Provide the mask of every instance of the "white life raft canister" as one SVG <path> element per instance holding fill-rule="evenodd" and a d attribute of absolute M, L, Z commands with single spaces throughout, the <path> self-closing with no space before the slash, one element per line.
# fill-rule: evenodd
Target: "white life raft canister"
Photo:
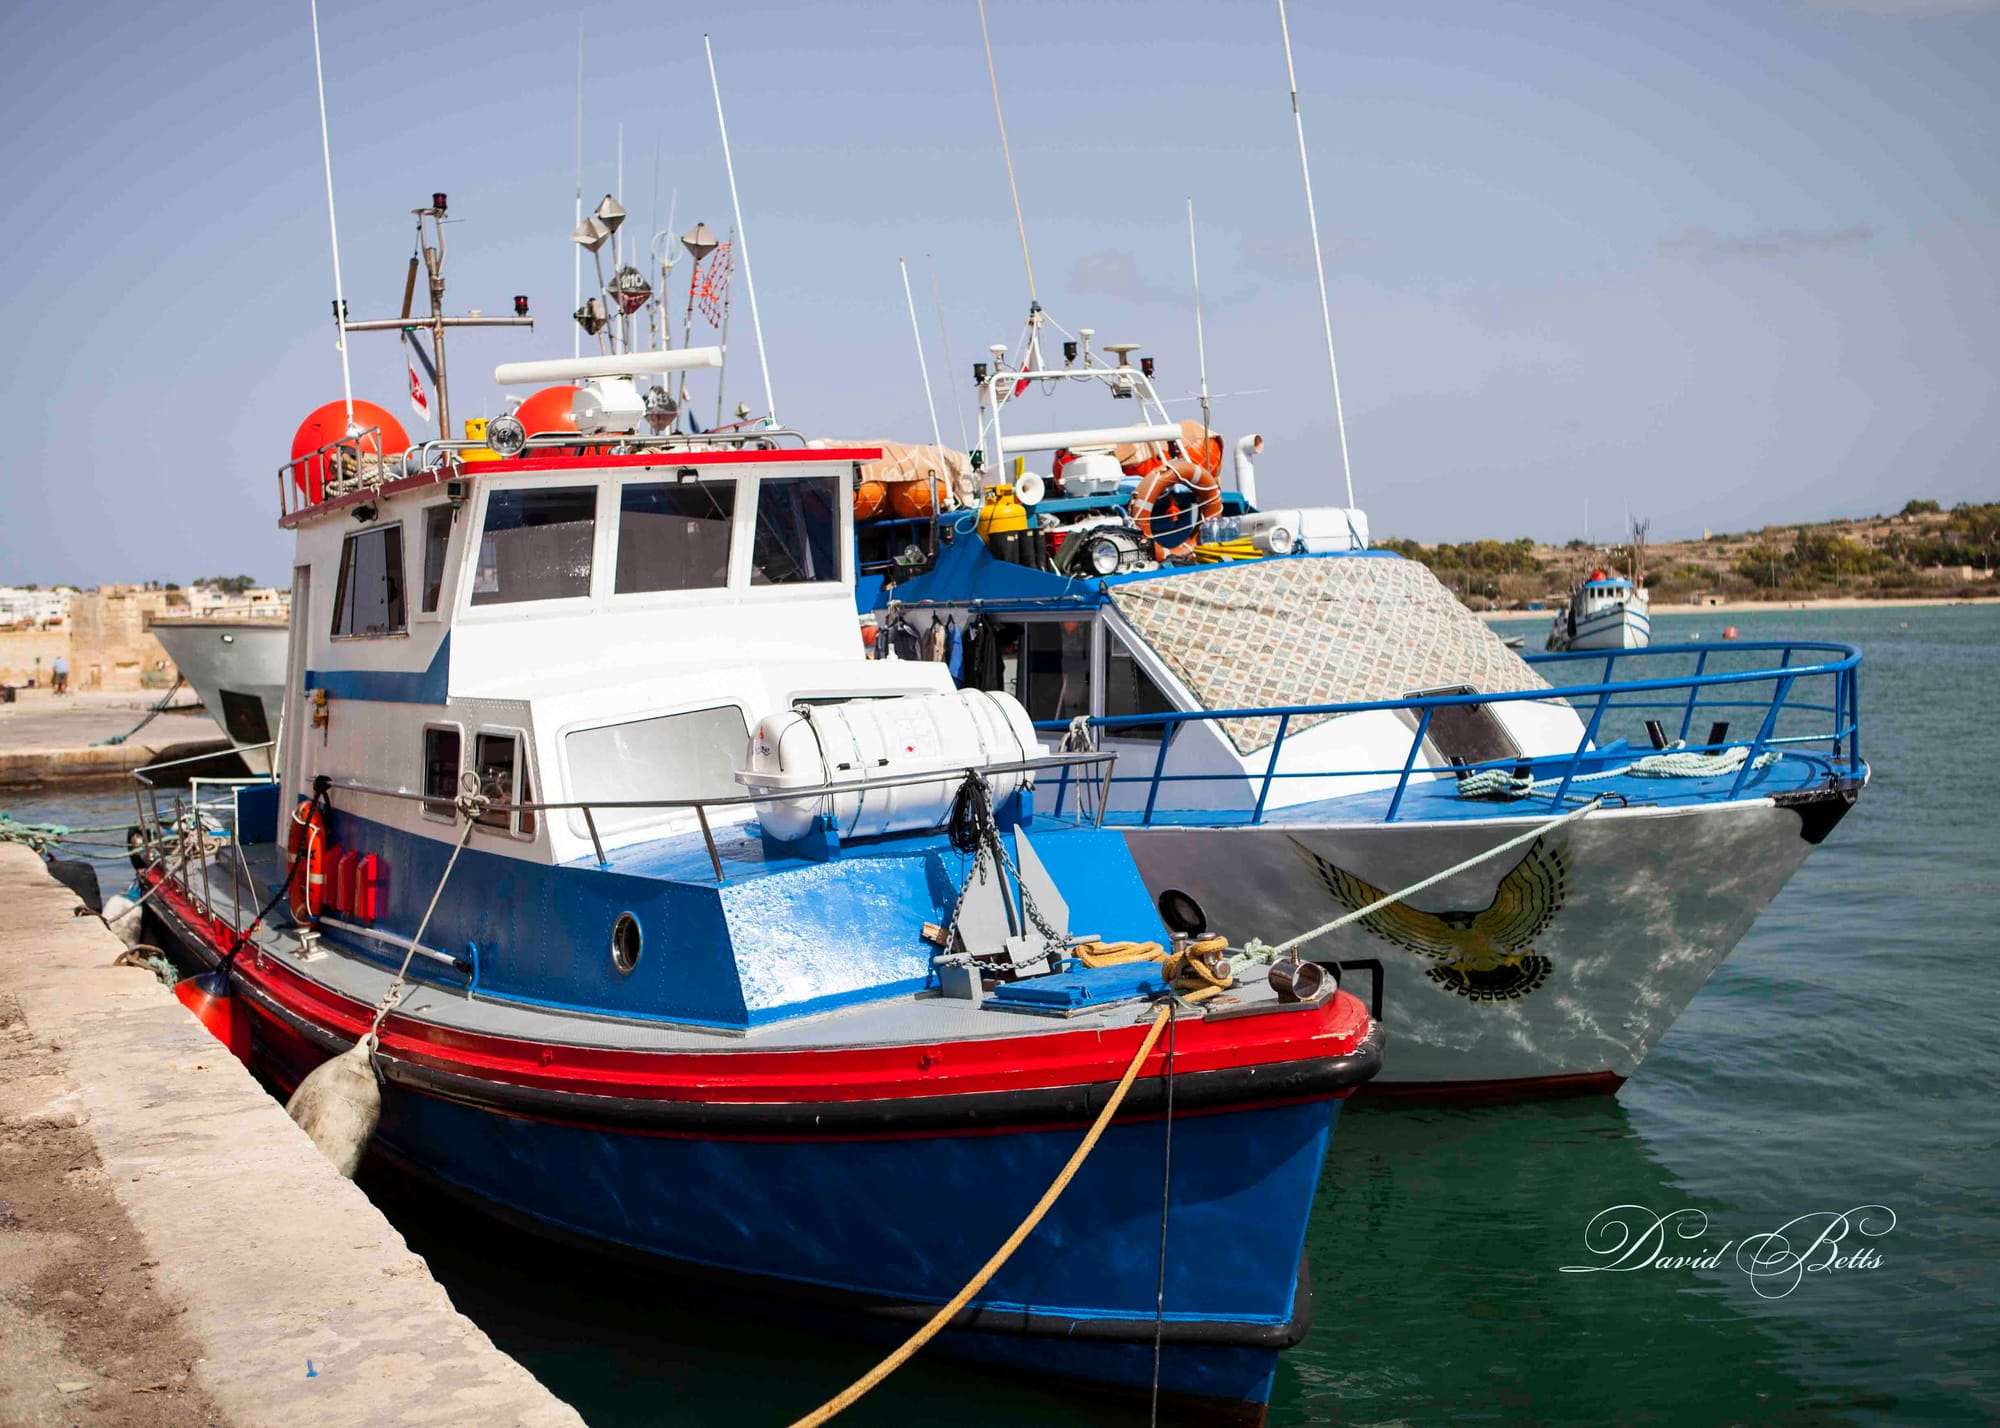
<path fill-rule="evenodd" d="M 752 736 L 748 767 L 736 776 L 749 789 L 772 796 L 758 799 L 756 808 L 766 834 L 787 842 L 808 834 L 822 810 L 831 814 L 840 837 L 851 838 L 939 826 L 948 816 L 965 770 L 1019 763 L 1044 754 L 1028 713 L 1016 699 L 1005 693 L 965 690 L 948 693 L 869 699 L 798 709 L 763 719 Z M 807 798 L 783 798 L 783 790 L 855 783 L 874 778 L 936 771 L 949 775 L 939 780 L 855 789 Z M 1030 772 L 986 773 L 995 806 L 1033 782 Z"/>

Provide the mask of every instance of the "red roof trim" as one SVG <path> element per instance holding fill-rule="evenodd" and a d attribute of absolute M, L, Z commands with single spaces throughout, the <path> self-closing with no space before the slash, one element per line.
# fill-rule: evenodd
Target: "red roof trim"
<path fill-rule="evenodd" d="M 355 505 L 450 480 L 473 479 L 484 474 L 501 475 L 528 472 L 720 465 L 833 464 L 876 461 L 883 457 L 880 447 L 844 447 L 840 448 L 686 452 L 650 452 L 626 455 L 560 453 L 487 462 L 459 463 L 391 481 L 374 490 L 353 492 L 280 516 L 279 527 L 287 530 Z"/>

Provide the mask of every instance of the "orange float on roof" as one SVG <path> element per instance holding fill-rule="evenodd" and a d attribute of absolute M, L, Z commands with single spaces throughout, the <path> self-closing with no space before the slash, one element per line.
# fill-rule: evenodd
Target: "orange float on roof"
<path fill-rule="evenodd" d="M 358 399 L 352 403 L 354 425 L 367 434 L 360 439 L 359 448 L 364 455 L 400 457 L 410 444 L 404 430 L 393 414 L 373 403 Z M 346 401 L 336 400 L 314 410 L 296 430 L 290 454 L 295 462 L 346 437 L 348 420 Z M 321 500 L 325 479 L 329 473 L 327 457 L 322 456 L 293 468 L 294 480 L 310 502 Z"/>
<path fill-rule="evenodd" d="M 524 400 L 514 413 L 529 436 L 554 432 L 572 432 L 577 430 L 573 409 L 574 398 L 580 389 L 573 385 L 543 387 Z"/>

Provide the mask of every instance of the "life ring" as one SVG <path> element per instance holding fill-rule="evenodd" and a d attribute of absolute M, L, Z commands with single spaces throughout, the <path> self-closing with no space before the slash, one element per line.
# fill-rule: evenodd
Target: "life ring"
<path fill-rule="evenodd" d="M 1198 520 L 1204 520 L 1219 516 L 1223 509 L 1220 480 L 1217 471 L 1183 457 L 1176 457 L 1151 466 L 1142 476 L 1129 509 L 1129 514 L 1142 537 L 1152 544 L 1155 558 L 1163 562 L 1177 555 L 1191 551 L 1199 536 L 1199 524 L 1190 527 L 1184 539 L 1170 547 L 1153 538 L 1152 519 L 1154 506 L 1166 492 L 1177 485 L 1187 487 L 1198 499 Z"/>
<path fill-rule="evenodd" d="M 307 800 L 297 807 L 292 816 L 288 839 L 288 850 L 295 864 L 289 882 L 288 900 L 293 917 L 301 923 L 315 922 L 324 906 L 327 840 L 325 820 L 317 802 Z"/>

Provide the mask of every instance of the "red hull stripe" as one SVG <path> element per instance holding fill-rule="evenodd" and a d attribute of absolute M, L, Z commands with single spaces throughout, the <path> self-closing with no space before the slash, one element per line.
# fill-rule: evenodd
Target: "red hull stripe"
<path fill-rule="evenodd" d="M 289 530 L 344 508 L 450 480 L 469 479 L 485 472 L 502 475 L 525 471 L 582 470 L 629 467 L 670 467 L 745 464 L 797 464 L 867 462 L 881 459 L 881 448 L 845 448 L 680 452 L 655 452 L 632 455 L 576 455 L 568 453 L 508 459 L 504 462 L 449 465 L 384 483 L 378 488 L 347 493 L 280 516 L 279 527 Z"/>
<path fill-rule="evenodd" d="M 392 1015 L 382 1028 L 382 1050 L 399 1059 L 471 1077 L 582 1095 L 732 1104 L 862 1101 L 1095 1085 L 1119 1077 L 1145 1033 L 1141 1024 L 972 1040 L 821 1049 L 646 1052 L 530 1041 L 461 1030 Z M 1347 993 L 1339 993 L 1317 1007 L 1211 1023 L 1191 1018 L 1177 1032 L 1174 1064 L 1179 1075 L 1349 1056 L 1359 1047 L 1371 1024 L 1364 1005 Z M 365 1031 L 373 1008 L 311 981 L 280 962 L 244 955 L 235 962 L 235 973 L 299 1019 L 352 1041 Z M 162 894 L 180 921 L 218 953 L 227 948 L 229 935 L 171 886 Z M 1140 1074 L 1158 1074 L 1165 1054 L 1159 1050 Z"/>

